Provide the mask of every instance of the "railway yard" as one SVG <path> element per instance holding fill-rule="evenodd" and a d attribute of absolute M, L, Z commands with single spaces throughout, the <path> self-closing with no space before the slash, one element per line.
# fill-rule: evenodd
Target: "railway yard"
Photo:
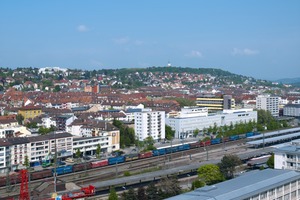
<path fill-rule="evenodd" d="M 112 186 L 116 187 L 116 191 L 121 190 L 129 186 L 133 187 L 140 184 L 147 183 L 154 180 L 158 180 L 162 177 L 169 175 L 182 175 L 183 180 L 192 179 L 193 177 L 189 175 L 189 179 L 185 174 L 192 174 L 201 165 L 209 163 L 217 163 L 226 154 L 237 154 L 243 159 L 250 158 L 273 150 L 269 148 L 261 149 L 250 149 L 245 146 L 245 140 L 237 140 L 235 141 L 227 142 L 226 145 L 222 144 L 195 148 L 183 151 L 175 152 L 168 154 L 145 158 L 122 163 L 116 163 L 112 165 L 103 166 L 98 168 L 93 168 L 85 167 L 85 170 L 81 171 L 64 174 L 57 177 L 57 186 L 67 183 L 73 183 L 77 188 L 84 187 L 90 184 L 94 185 L 96 188 L 96 196 L 99 195 L 104 199 L 111 185 Z M 36 180 L 31 180 L 29 184 L 29 188 L 33 194 L 32 199 L 40 199 L 50 195 L 48 194 L 54 191 L 53 177 Z M 10 196 L 19 196 L 19 184 L 14 184 L 11 188 L 1 187 L 0 192 L 0 199 L 6 199 Z M 41 190 L 42 186 L 46 184 L 48 187 L 44 186 L 49 190 Z M 66 193 L 66 188 L 62 191 L 58 191 L 58 193 Z M 130 174 L 130 176 L 124 176 L 126 172 Z M 83 164 L 88 165 L 88 163 L 84 163 Z M 95 196 L 90 198 L 95 198 Z"/>

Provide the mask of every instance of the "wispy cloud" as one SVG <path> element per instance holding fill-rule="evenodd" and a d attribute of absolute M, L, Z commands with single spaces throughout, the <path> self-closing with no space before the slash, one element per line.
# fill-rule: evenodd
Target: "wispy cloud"
<path fill-rule="evenodd" d="M 135 40 L 134 44 L 137 46 L 140 46 L 145 44 L 145 42 L 140 40 Z"/>
<path fill-rule="evenodd" d="M 232 52 L 230 53 L 233 55 L 243 55 L 248 56 L 255 55 L 259 53 L 259 51 L 250 49 L 248 48 L 241 49 L 237 48 L 234 48 Z"/>
<path fill-rule="evenodd" d="M 84 25 L 81 25 L 77 26 L 77 31 L 81 32 L 85 32 L 89 31 L 88 27 Z"/>
<path fill-rule="evenodd" d="M 122 38 L 117 38 L 113 39 L 113 41 L 115 44 L 122 45 L 127 44 L 129 42 L 129 38 L 127 37 L 120 37 Z"/>
<path fill-rule="evenodd" d="M 192 50 L 192 51 L 184 55 L 187 57 L 191 57 L 202 58 L 203 56 L 203 55 L 200 51 Z"/>

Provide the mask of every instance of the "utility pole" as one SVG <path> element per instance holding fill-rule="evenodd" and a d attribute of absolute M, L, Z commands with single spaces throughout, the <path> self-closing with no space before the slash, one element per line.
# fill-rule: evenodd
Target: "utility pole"
<path fill-rule="evenodd" d="M 57 160 L 57 152 L 56 139 L 56 135 L 55 134 L 57 133 L 54 132 L 54 143 L 55 147 L 54 145 L 55 150 L 54 163 L 54 175 L 53 173 L 54 177 L 54 193 L 56 193 L 56 179 L 57 173 L 56 175 Z"/>

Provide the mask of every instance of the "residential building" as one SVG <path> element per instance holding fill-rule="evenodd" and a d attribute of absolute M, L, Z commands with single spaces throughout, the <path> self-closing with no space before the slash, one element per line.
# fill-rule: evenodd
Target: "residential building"
<path fill-rule="evenodd" d="M 72 123 L 76 118 L 77 120 L 77 117 L 73 114 L 69 114 L 71 115 L 62 115 L 56 116 L 55 121 L 57 130 L 60 131 L 64 131 L 68 130 L 65 128 Z"/>
<path fill-rule="evenodd" d="M 279 98 L 278 96 L 264 95 L 258 95 L 256 99 L 256 108 L 268 111 L 273 115 L 271 116 L 278 117 L 279 115 Z"/>
<path fill-rule="evenodd" d="M 30 135 L 30 130 L 29 132 L 25 126 L 23 126 L 19 125 L 16 119 L 11 119 L 7 118 L 9 119 L 0 119 L 0 138 L 3 138 L 16 137 L 21 135 L 24 136 Z"/>
<path fill-rule="evenodd" d="M 207 107 L 209 112 L 212 112 L 221 111 L 225 109 L 235 109 L 235 99 L 230 95 L 223 95 L 223 97 L 217 97 L 213 95 L 203 95 L 201 96 L 196 98 L 196 105 L 200 107 Z"/>
<path fill-rule="evenodd" d="M 291 144 L 278 148 L 274 151 L 274 168 L 277 169 L 284 169 L 295 170 L 300 171 L 300 140 L 294 140 Z"/>
<path fill-rule="evenodd" d="M 198 199 L 205 200 L 271 200 L 298 200 L 300 197 L 300 173 L 295 171 L 287 170 L 266 169 L 264 170 L 257 170 L 245 173 L 235 178 L 219 183 L 210 186 L 206 186 L 202 187 L 190 192 L 185 193 L 166 199 L 168 200 L 200 200 Z"/>
<path fill-rule="evenodd" d="M 155 140 L 165 139 L 165 112 L 163 111 L 153 111 L 150 109 L 145 109 L 141 112 L 135 112 L 135 118 L 134 124 L 136 137 L 139 141 L 143 141 L 145 139 L 150 136 Z"/>
<path fill-rule="evenodd" d="M 288 105 L 284 106 L 283 111 L 283 115 L 285 116 L 300 117 L 300 104 L 286 104 Z"/>
<path fill-rule="evenodd" d="M 186 107 L 182 109 L 182 110 L 179 116 L 170 117 L 166 118 L 166 124 L 172 128 L 175 132 L 175 138 L 183 139 L 184 138 L 192 137 L 195 130 L 203 131 L 203 129 L 206 129 L 215 125 L 219 127 L 225 125 L 229 126 L 232 122 L 233 125 L 242 122 L 246 123 L 251 121 L 256 123 L 257 119 L 257 111 L 253 111 L 252 109 L 226 110 L 221 113 L 212 114 L 208 114 L 208 110 L 206 108 L 194 107 Z"/>
<path fill-rule="evenodd" d="M 34 118 L 42 114 L 42 108 L 40 106 L 36 106 L 30 105 L 29 106 L 25 106 L 19 109 L 18 114 L 22 115 L 24 117 L 24 121 L 30 118 Z"/>

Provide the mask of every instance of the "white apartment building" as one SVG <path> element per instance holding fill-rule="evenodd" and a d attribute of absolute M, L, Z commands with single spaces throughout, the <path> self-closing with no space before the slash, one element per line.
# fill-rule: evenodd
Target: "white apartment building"
<path fill-rule="evenodd" d="M 294 140 L 291 144 L 278 148 L 274 151 L 274 168 L 277 169 L 284 169 L 295 170 L 300 171 L 300 140 Z"/>
<path fill-rule="evenodd" d="M 181 110 L 180 116 L 166 118 L 166 124 L 172 128 L 172 130 L 175 130 L 175 138 L 181 139 L 185 138 L 192 137 L 195 130 L 204 131 L 202 130 L 211 126 L 213 127 L 214 125 L 221 126 L 227 125 L 228 127 L 232 123 L 233 125 L 242 122 L 246 123 L 250 121 L 257 122 L 257 111 L 253 111 L 252 109 L 226 110 L 221 113 L 213 114 L 208 114 L 207 108 L 200 108 L 192 107 L 188 108 L 186 107 Z"/>
<path fill-rule="evenodd" d="M 25 126 L 22 126 L 18 124 L 17 120 L 11 119 L 8 119 L 4 120 L 0 120 L 0 138 L 12 137 L 16 137 L 16 133 L 23 134 L 23 136 L 29 135 L 31 134 L 27 129 Z"/>
<path fill-rule="evenodd" d="M 141 112 L 136 112 L 135 115 L 135 126 L 134 124 L 136 137 L 139 141 L 142 141 L 148 137 L 150 136 L 155 140 L 165 139 L 165 111 L 153 111 L 150 109 L 145 109 Z"/>
<path fill-rule="evenodd" d="M 287 104 L 283 109 L 283 115 L 285 116 L 300 117 L 300 104 Z"/>
<path fill-rule="evenodd" d="M 268 111 L 273 115 L 271 116 L 278 117 L 279 115 L 279 98 L 278 96 L 262 95 L 258 95 L 256 99 L 256 108 Z"/>

